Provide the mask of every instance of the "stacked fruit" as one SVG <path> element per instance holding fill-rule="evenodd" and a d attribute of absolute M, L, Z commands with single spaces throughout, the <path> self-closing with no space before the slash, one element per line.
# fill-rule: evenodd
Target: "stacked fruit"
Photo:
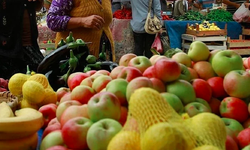
<path fill-rule="evenodd" d="M 38 138 L 37 131 L 42 127 L 43 123 L 43 114 L 38 111 L 34 109 L 30 108 L 25 108 L 17 110 L 16 110 L 14 114 L 12 110 L 10 107 L 6 102 L 2 102 L 0 105 L 0 149 L 3 150 L 35 150 L 37 146 L 38 142 Z"/>
<path fill-rule="evenodd" d="M 203 21 L 202 23 L 198 24 L 199 23 L 193 24 L 190 26 L 188 26 L 188 29 L 191 30 L 195 30 L 196 31 L 197 30 L 196 26 L 198 26 L 198 30 L 201 31 L 216 31 L 221 29 L 214 23 L 209 23 L 209 21 Z"/>
<path fill-rule="evenodd" d="M 49 118 L 45 128 L 41 145 L 41 150 L 46 149 L 52 150 L 57 147 L 66 147 L 63 149 L 107 149 L 112 138 L 124 145 L 119 138 L 113 138 L 116 134 L 125 139 L 129 137 L 135 140 L 129 142 L 133 144 L 132 149 L 140 149 L 140 139 L 149 128 L 155 124 L 161 122 L 174 122 L 170 124 L 159 125 L 159 128 L 166 126 L 173 133 L 180 131 L 196 138 L 193 141 L 199 142 L 200 146 L 205 145 L 211 145 L 217 147 L 218 149 L 233 148 L 237 149 L 245 147 L 250 144 L 250 136 L 245 134 L 249 132 L 249 123 L 248 100 L 250 96 L 250 74 L 248 68 L 247 59 L 244 59 L 234 51 L 230 50 L 219 50 L 209 51 L 208 47 L 202 42 L 196 41 L 190 45 L 188 53 L 181 52 L 177 53 L 170 58 L 158 55 L 153 56 L 149 59 L 143 56 L 137 56 L 133 54 L 126 54 L 120 59 L 119 66 L 115 68 L 110 72 L 105 70 L 71 73 L 67 81 L 68 88 L 62 87 L 56 91 L 59 105 L 47 104 L 39 109 L 43 113 L 45 118 Z M 142 96 L 151 92 L 149 91 L 140 92 L 141 97 L 132 98 L 138 89 L 146 87 L 153 89 L 159 93 L 161 98 L 146 98 Z M 180 137 L 180 144 L 187 139 L 181 135 L 177 134 L 176 137 Z M 179 124 L 184 120 L 181 117 L 186 119 L 184 124 L 188 127 L 186 128 Z M 165 100 L 162 105 L 158 106 L 157 100 Z M 171 136 L 166 135 L 165 141 L 171 140 Z M 145 103 L 136 103 L 137 100 L 145 100 Z M 148 121 L 148 116 L 152 120 L 156 119 L 155 123 Z M 170 105 L 171 107 L 161 107 L 165 105 Z M 126 130 L 130 132 L 118 132 Z M 146 102 L 151 102 L 148 106 Z M 152 130 L 147 132 L 152 134 Z M 162 111 L 166 108 L 169 110 Z M 219 141 L 224 142 L 222 145 Z M 222 128 L 221 123 L 224 123 Z"/>
<path fill-rule="evenodd" d="M 37 110 L 42 106 L 47 104 L 52 103 L 56 104 L 57 101 L 56 92 L 52 89 L 46 76 L 42 74 L 36 73 L 31 75 L 31 74 L 16 73 L 9 79 L 8 86 L 10 93 L 19 98 L 20 108 L 24 108 L 28 107 L 29 108 L 33 108 Z"/>

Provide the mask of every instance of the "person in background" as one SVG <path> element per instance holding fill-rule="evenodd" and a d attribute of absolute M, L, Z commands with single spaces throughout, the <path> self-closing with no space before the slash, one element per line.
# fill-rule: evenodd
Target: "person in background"
<path fill-rule="evenodd" d="M 8 79 L 16 73 L 26 73 L 27 69 L 27 64 L 31 70 L 36 71 L 38 66 L 43 59 L 44 58 L 37 43 L 38 33 L 36 18 L 36 11 L 40 11 L 43 5 L 43 0 L 0 0 L 0 44 L 0 77 Z"/>
<path fill-rule="evenodd" d="M 226 10 L 232 14 L 234 14 L 236 10 L 240 7 L 241 4 L 245 2 L 245 0 L 223 0 L 223 3 L 227 5 L 227 9 Z"/>
<path fill-rule="evenodd" d="M 132 13 L 132 18 L 130 22 L 131 27 L 133 32 L 134 41 L 135 45 L 134 52 L 137 56 L 141 56 L 143 55 L 149 58 L 152 56 L 151 47 L 156 35 L 154 34 L 150 34 L 146 33 L 144 27 L 146 20 L 148 12 L 148 10 L 149 0 L 132 0 L 130 1 L 131 5 Z M 163 19 L 161 17 L 161 7 L 160 0 L 152 0 L 152 3 L 151 12 L 154 12 L 159 19 Z M 122 0 L 125 1 L 129 1 L 127 0 Z"/>
<path fill-rule="evenodd" d="M 199 11 L 200 7 L 196 0 L 188 0 L 188 10 Z"/>
<path fill-rule="evenodd" d="M 200 10 L 205 9 L 212 9 L 214 1 L 215 0 L 198 0 L 197 3 L 199 7 Z"/>
<path fill-rule="evenodd" d="M 185 14 L 188 10 L 188 2 L 185 0 L 177 0 L 174 4 L 173 18 L 174 17 L 178 17 Z"/>
<path fill-rule="evenodd" d="M 167 4 L 166 0 L 160 0 L 161 4 L 161 10 L 163 11 L 167 11 Z"/>
<path fill-rule="evenodd" d="M 53 0 L 47 15 L 47 26 L 53 31 L 57 32 L 55 43 L 56 45 L 62 39 L 66 40 L 66 38 L 71 30 L 75 39 L 81 39 L 86 42 L 93 42 L 87 46 L 89 47 L 90 53 L 98 58 L 100 52 L 102 48 L 102 43 L 105 43 L 105 46 L 108 52 L 108 56 L 110 56 L 109 60 L 115 61 L 114 43 L 111 31 L 109 27 L 113 17 L 111 7 L 111 0 L 86 0 L 88 1 L 82 0 Z"/>
<path fill-rule="evenodd" d="M 121 9 L 122 7 L 121 0 L 112 0 L 112 13 L 114 13 L 116 11 Z"/>

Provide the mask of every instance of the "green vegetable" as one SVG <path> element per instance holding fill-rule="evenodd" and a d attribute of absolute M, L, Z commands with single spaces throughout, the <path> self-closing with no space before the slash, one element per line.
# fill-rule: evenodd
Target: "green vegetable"
<path fill-rule="evenodd" d="M 160 55 L 160 53 L 153 48 L 150 49 L 154 56 L 155 55 Z"/>
<path fill-rule="evenodd" d="M 164 57 L 165 56 L 169 58 L 172 58 L 173 55 L 180 52 L 184 52 L 180 49 L 178 48 L 172 49 L 174 48 L 168 50 L 164 53 Z"/>
<path fill-rule="evenodd" d="M 70 51 L 69 65 L 70 69 L 72 69 L 73 72 L 77 66 L 78 62 L 78 58 L 74 55 L 72 48 Z"/>
<path fill-rule="evenodd" d="M 67 38 L 66 39 L 66 43 L 70 43 L 75 41 L 73 36 L 73 32 L 72 34 L 71 30 Z"/>
<path fill-rule="evenodd" d="M 78 48 L 78 44 L 75 42 L 70 42 L 68 45 L 68 46 L 69 49 L 73 49 Z"/>
<path fill-rule="evenodd" d="M 86 59 L 86 60 L 88 64 L 92 64 L 96 63 L 97 58 L 93 55 L 88 55 Z"/>
<path fill-rule="evenodd" d="M 85 73 L 91 70 L 91 66 L 90 68 L 88 65 L 84 68 L 83 72 Z"/>
<path fill-rule="evenodd" d="M 105 44 L 104 42 L 102 46 L 102 51 L 99 55 L 99 59 L 102 61 L 105 61 L 106 59 L 105 47 L 106 49 Z"/>
<path fill-rule="evenodd" d="M 27 65 L 27 70 L 26 74 L 29 75 L 31 75 L 31 71 L 30 70 L 29 65 Z"/>
<path fill-rule="evenodd" d="M 82 39 L 78 39 L 77 38 L 76 43 L 81 44 L 85 44 L 85 43 Z"/>
<path fill-rule="evenodd" d="M 98 69 L 96 70 L 101 69 L 101 62 L 97 62 L 94 64 L 88 64 L 87 66 L 91 68 L 92 69 L 93 68 L 94 69 Z"/>
<path fill-rule="evenodd" d="M 66 45 L 66 43 L 63 38 L 62 38 L 58 44 L 57 47 L 58 48 L 64 45 Z"/>

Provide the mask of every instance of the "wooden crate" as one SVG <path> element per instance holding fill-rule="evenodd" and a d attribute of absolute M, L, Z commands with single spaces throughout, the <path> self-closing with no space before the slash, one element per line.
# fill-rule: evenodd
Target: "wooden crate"
<path fill-rule="evenodd" d="M 199 31 L 199 25 L 196 25 L 192 27 L 196 29 L 197 30 L 191 30 L 189 29 L 190 25 L 188 23 L 187 25 L 186 34 L 189 34 L 201 37 L 214 36 L 226 36 L 227 34 L 227 24 L 225 24 L 225 28 L 223 29 L 218 30 L 214 31 Z"/>
<path fill-rule="evenodd" d="M 203 42 L 208 46 L 209 50 L 220 49 L 227 49 L 227 36 L 217 36 L 201 37 L 197 36 L 188 34 L 182 34 L 182 49 L 185 51 L 189 49 L 190 45 L 193 41 L 201 41 Z"/>
<path fill-rule="evenodd" d="M 245 40 L 243 37 L 243 35 L 241 35 L 240 34 L 239 39 L 230 39 L 230 37 L 228 37 L 227 41 L 227 45 L 228 49 L 233 50 L 239 54 L 242 55 L 250 55 L 250 40 Z"/>

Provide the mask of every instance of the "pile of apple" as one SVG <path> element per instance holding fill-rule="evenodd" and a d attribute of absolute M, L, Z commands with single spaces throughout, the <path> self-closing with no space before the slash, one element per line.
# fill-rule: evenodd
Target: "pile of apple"
<path fill-rule="evenodd" d="M 123 55 L 119 61 L 119 66 L 115 68 L 110 72 L 105 70 L 92 70 L 86 73 L 80 72 L 72 73 L 67 80 L 68 88 L 62 87 L 55 92 L 57 92 L 58 104 L 48 104 L 41 107 L 39 111 L 43 113 L 45 121 L 43 135 L 40 150 L 55 150 L 59 148 L 63 150 L 89 150 L 106 150 L 110 141 L 122 128 L 126 121 L 130 96 L 137 89 L 144 87 L 149 87 L 154 89 L 161 93 L 164 98 L 183 118 L 192 117 L 200 113 L 209 112 L 216 114 L 224 121 L 227 132 L 226 150 L 234 150 L 250 148 L 250 107 L 249 103 L 250 97 L 250 58 L 243 58 L 233 50 L 216 50 L 210 51 L 204 43 L 199 41 L 195 41 L 190 46 L 188 53 L 181 52 L 177 53 L 170 58 L 158 55 L 154 55 L 150 59 L 144 56 L 137 56 L 131 53 Z"/>

